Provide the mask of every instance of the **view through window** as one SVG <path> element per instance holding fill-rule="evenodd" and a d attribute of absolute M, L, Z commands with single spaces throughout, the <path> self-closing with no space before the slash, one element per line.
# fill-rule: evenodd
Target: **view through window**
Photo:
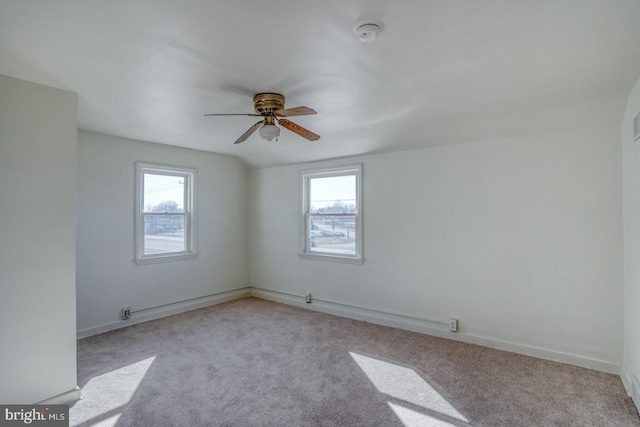
<path fill-rule="evenodd" d="M 144 255 L 163 253 L 182 252 L 187 250 L 185 234 L 186 224 L 185 199 L 185 176 L 163 175 L 152 173 L 143 173 L 144 186 L 143 203 L 144 209 L 143 213 L 144 221 Z"/>

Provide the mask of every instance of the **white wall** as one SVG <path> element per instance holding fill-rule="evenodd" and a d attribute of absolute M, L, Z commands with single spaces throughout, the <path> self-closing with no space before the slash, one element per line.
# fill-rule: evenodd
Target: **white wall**
<path fill-rule="evenodd" d="M 620 131 L 616 128 L 444 147 L 358 157 L 336 161 L 250 171 L 250 249 L 252 286 L 298 295 L 310 292 L 318 299 L 409 316 L 434 319 L 460 318 L 461 331 L 457 334 L 443 332 L 454 338 L 617 372 L 622 358 L 623 283 L 622 278 L 621 152 Z M 364 164 L 364 265 L 357 265 L 298 259 L 297 255 L 299 190 L 298 171 L 304 168 L 360 162 Z"/>
<path fill-rule="evenodd" d="M 76 96 L 72 93 L 0 75 L 0 214 L 2 230 L 0 234 L 0 403 L 32 404 L 68 392 L 73 394 L 76 387 L 75 294 L 75 199 L 76 173 Z"/>
<path fill-rule="evenodd" d="M 640 377 L 640 235 L 640 141 L 633 141 L 633 117 L 640 112 L 640 79 L 629 97 L 628 105 L 622 127 L 623 155 L 624 219 L 624 266 L 625 283 L 624 294 L 625 300 L 624 315 L 624 369 L 622 377 L 628 389 L 633 390 L 631 384 L 635 381 L 636 387 L 634 398 L 636 405 L 640 405 L 640 390 L 637 382 Z"/>
<path fill-rule="evenodd" d="M 248 171 L 239 161 L 231 157 L 170 146 L 132 140 L 84 131 L 80 131 L 78 137 L 78 237 L 77 278 L 78 312 L 77 326 L 80 336 L 87 335 L 127 324 L 120 321 L 120 309 L 129 305 L 133 311 L 132 321 L 138 317 L 137 310 L 215 294 L 248 286 L 247 215 Z M 140 161 L 197 168 L 197 202 L 198 257 L 194 260 L 172 262 L 137 266 L 133 261 L 134 255 L 133 227 L 134 219 L 134 163 Z"/>

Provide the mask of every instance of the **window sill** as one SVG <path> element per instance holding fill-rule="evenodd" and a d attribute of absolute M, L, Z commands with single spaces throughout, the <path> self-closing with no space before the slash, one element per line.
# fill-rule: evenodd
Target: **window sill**
<path fill-rule="evenodd" d="M 195 259 L 198 255 L 198 253 L 186 253 L 188 254 L 168 255 L 163 255 L 155 256 L 151 257 L 139 258 L 132 260 L 138 265 L 143 265 L 160 263 L 178 261 L 188 260 Z"/>
<path fill-rule="evenodd" d="M 358 264 L 363 264 L 364 260 L 362 257 L 352 257 L 336 255 L 321 254 L 303 253 L 299 253 L 298 255 L 300 259 L 316 260 L 323 261 L 337 262 L 341 263 Z"/>

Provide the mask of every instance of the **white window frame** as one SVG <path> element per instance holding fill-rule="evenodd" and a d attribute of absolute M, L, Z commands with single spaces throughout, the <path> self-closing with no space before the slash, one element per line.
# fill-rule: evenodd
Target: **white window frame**
<path fill-rule="evenodd" d="M 197 169 L 141 162 L 136 162 L 135 167 L 135 214 L 134 227 L 135 255 L 134 262 L 139 265 L 194 259 L 198 256 L 197 247 L 197 240 L 196 201 L 195 194 Z M 144 254 L 145 235 L 144 216 L 144 182 L 143 175 L 147 173 L 165 175 L 179 176 L 184 178 L 185 182 L 184 190 L 185 194 L 184 203 L 186 251 L 156 254 Z"/>
<path fill-rule="evenodd" d="M 362 164 L 353 164 L 349 165 L 303 170 L 299 171 L 300 194 L 299 237 L 299 257 L 303 259 L 333 261 L 347 263 L 362 264 L 364 260 L 363 256 L 362 195 Z M 350 213 L 344 215 L 355 216 L 355 228 L 356 234 L 355 251 L 355 255 L 350 255 L 311 251 L 309 249 L 308 221 L 311 214 L 310 209 L 309 193 L 310 189 L 310 180 L 314 178 L 321 178 L 343 176 L 354 175 L 356 179 L 356 214 Z M 332 213 L 325 215 L 332 216 L 340 216 L 341 214 Z"/>

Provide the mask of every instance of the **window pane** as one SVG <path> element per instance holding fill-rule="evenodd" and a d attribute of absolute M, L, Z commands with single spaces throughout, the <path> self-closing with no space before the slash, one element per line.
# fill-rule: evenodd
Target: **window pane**
<path fill-rule="evenodd" d="M 356 255 L 356 245 L 355 247 L 356 235 L 355 226 L 356 220 L 356 216 L 330 216 L 310 215 L 307 226 L 307 235 L 309 238 L 307 250 L 311 252 L 329 253 L 333 254 L 352 255 Z"/>
<path fill-rule="evenodd" d="M 145 229 L 144 242 L 144 255 L 178 252 L 182 252 L 187 250 L 185 234 L 185 214 L 169 215 L 160 215 L 144 214 L 144 225 Z"/>
<path fill-rule="evenodd" d="M 185 193 L 184 188 L 185 180 L 184 176 L 165 175 L 145 173 L 143 176 L 144 182 L 143 207 L 145 212 L 166 212 L 170 213 L 179 212 L 184 212 L 184 203 Z"/>
<path fill-rule="evenodd" d="M 311 178 L 309 185 L 309 209 L 310 213 L 356 213 L 356 175 L 344 175 L 346 176 L 327 177 Z"/>

